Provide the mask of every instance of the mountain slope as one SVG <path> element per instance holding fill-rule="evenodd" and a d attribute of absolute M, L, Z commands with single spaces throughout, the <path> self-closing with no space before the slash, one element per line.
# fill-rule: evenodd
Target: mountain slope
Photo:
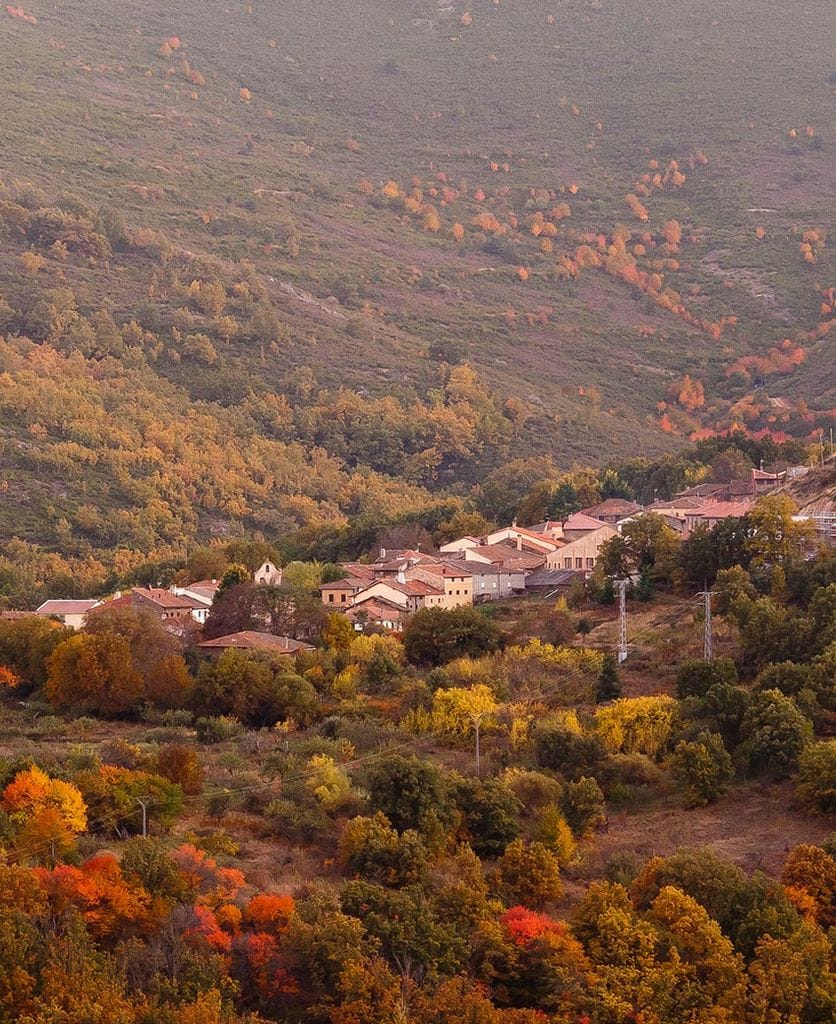
<path fill-rule="evenodd" d="M 37 23 L 3 13 L 0 36 L 8 109 L 0 128 L 0 292 L 4 348 L 0 417 L 9 500 L 2 530 L 40 542 L 92 550 L 178 548 L 196 536 L 245 528 L 272 532 L 380 507 L 405 508 L 446 487 L 467 488 L 508 457 L 548 453 L 561 466 L 674 447 L 678 438 L 740 425 L 802 436 L 834 420 L 832 213 L 836 162 L 833 158 L 832 5 L 815 0 L 802 17 L 777 0 L 759 0 L 740 12 L 712 0 L 645 4 L 640 14 L 615 3 L 440 2 L 339 4 L 183 2 L 161 13 L 157 5 L 41 2 L 27 6 Z"/>

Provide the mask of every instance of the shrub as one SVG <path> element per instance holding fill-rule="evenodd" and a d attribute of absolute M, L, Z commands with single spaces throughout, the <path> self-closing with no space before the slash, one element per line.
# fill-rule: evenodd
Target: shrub
<path fill-rule="evenodd" d="M 243 730 L 241 723 L 235 718 L 227 716 L 219 716 L 217 717 L 206 717 L 198 718 L 195 724 L 196 732 L 198 740 L 207 745 L 219 744 L 240 735 Z"/>
<path fill-rule="evenodd" d="M 693 742 L 683 741 L 678 744 L 671 760 L 670 766 L 673 777 L 684 786 L 688 806 L 700 806 L 713 802 L 725 791 L 727 783 L 733 777 L 733 768 L 731 758 L 723 743 L 722 737 L 715 733 L 702 731 Z"/>
<path fill-rule="evenodd" d="M 798 762 L 798 794 L 809 808 L 818 814 L 829 814 L 836 813 L 836 738 L 824 741 L 810 744 L 801 751 Z"/>

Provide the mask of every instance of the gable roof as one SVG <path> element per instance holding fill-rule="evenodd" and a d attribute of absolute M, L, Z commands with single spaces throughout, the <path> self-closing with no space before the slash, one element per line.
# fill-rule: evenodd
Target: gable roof
<path fill-rule="evenodd" d="M 563 526 L 564 532 L 569 531 L 580 531 L 591 532 L 600 528 L 608 524 L 583 512 L 579 512 L 572 515 L 564 522 Z"/>
<path fill-rule="evenodd" d="M 693 517 L 716 518 L 744 517 L 752 507 L 751 501 L 735 502 L 718 501 L 706 504 L 690 513 Z"/>
<path fill-rule="evenodd" d="M 361 590 L 368 586 L 373 577 L 371 576 L 365 577 L 349 576 L 337 581 L 333 581 L 319 586 L 319 591 L 340 590 L 344 590 L 348 589 Z"/>
<path fill-rule="evenodd" d="M 167 590 L 159 588 L 133 588 L 131 593 L 162 608 L 169 609 L 205 609 L 205 603 L 184 595 L 177 595 Z"/>
<path fill-rule="evenodd" d="M 99 601 L 95 599 L 78 600 L 74 599 L 55 599 L 45 601 L 36 610 L 36 614 L 43 615 L 74 615 L 85 614 L 98 605 Z"/>
<path fill-rule="evenodd" d="M 631 500 L 619 498 L 608 498 L 600 503 L 581 510 L 581 514 L 594 518 L 598 518 L 603 515 L 621 517 L 634 514 L 636 512 L 641 510 L 642 506 Z"/>
<path fill-rule="evenodd" d="M 312 645 L 298 641 L 292 638 L 254 631 L 244 631 L 201 642 L 197 645 L 199 649 L 209 650 L 228 649 L 232 648 L 243 650 L 264 650 L 279 653 L 290 654 L 305 650 L 313 650 Z"/>

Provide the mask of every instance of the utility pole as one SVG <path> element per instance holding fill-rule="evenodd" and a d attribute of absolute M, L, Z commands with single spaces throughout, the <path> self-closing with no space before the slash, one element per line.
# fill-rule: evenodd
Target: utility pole
<path fill-rule="evenodd" d="M 707 589 L 700 594 L 704 600 L 704 660 L 708 662 L 713 662 L 713 628 L 712 617 L 711 590 Z"/>
<path fill-rule="evenodd" d="M 618 665 L 622 664 L 626 659 L 628 654 L 627 647 L 627 628 L 626 597 L 627 579 L 617 581 L 616 585 L 619 596 L 619 635 L 618 658 Z"/>
<path fill-rule="evenodd" d="M 475 744 L 476 774 L 478 778 L 480 775 L 480 734 L 481 724 L 484 712 L 478 712 L 471 715 L 475 730 Z"/>
<path fill-rule="evenodd" d="M 137 802 L 141 808 L 142 812 L 142 838 L 147 840 L 147 809 L 149 801 L 147 797 L 145 798 L 137 798 Z"/>

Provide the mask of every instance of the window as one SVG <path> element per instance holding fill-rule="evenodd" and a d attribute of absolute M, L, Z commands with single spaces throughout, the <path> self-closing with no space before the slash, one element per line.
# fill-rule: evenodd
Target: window
<path fill-rule="evenodd" d="M 328 602 L 330 603 L 334 603 L 334 596 L 333 592 L 332 592 L 328 594 Z"/>
<path fill-rule="evenodd" d="M 575 557 L 575 568 L 578 569 L 582 569 L 583 567 L 583 558 L 579 557 Z"/>
<path fill-rule="evenodd" d="M 567 570 L 572 568 L 572 559 L 568 557 L 564 559 L 564 566 Z"/>
<path fill-rule="evenodd" d="M 341 603 L 345 603 L 347 599 L 347 595 L 345 593 L 341 593 L 340 596 L 340 601 Z"/>
<path fill-rule="evenodd" d="M 586 569 L 590 569 L 594 568 L 595 559 L 591 557 L 586 557 Z"/>

